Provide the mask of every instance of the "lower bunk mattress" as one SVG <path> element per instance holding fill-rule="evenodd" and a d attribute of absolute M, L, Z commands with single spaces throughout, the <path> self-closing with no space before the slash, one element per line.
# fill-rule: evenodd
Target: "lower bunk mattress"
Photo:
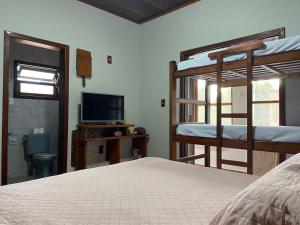
<path fill-rule="evenodd" d="M 296 143 L 300 143 L 300 127 L 290 126 L 256 126 L 253 130 L 254 140 L 259 141 L 281 142 Z M 183 124 L 178 125 L 177 130 L 177 135 L 194 136 L 208 138 L 216 138 L 216 125 L 196 123 L 189 123 Z M 231 125 L 227 126 L 223 126 L 223 138 L 228 139 L 243 140 L 247 140 L 247 126 L 239 125 Z"/>
<path fill-rule="evenodd" d="M 0 224 L 45 225 L 53 225 L 70 224 L 74 225 L 115 224 L 156 224 L 192 224 L 207 225 L 221 209 L 238 193 L 256 180 L 256 176 L 235 172 L 202 167 L 156 158 L 144 158 L 139 160 L 79 171 L 37 180 L 0 187 Z"/>

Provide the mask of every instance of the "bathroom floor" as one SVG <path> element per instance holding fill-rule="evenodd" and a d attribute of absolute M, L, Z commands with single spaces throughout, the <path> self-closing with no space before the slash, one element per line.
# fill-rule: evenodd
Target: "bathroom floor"
<path fill-rule="evenodd" d="M 17 177 L 9 177 L 8 180 L 8 184 L 12 184 L 22 182 L 29 181 L 35 179 L 31 176 L 19 176 Z"/>

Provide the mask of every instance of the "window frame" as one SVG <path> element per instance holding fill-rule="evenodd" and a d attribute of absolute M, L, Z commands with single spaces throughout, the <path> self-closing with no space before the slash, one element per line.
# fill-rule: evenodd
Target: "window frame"
<path fill-rule="evenodd" d="M 274 126 L 280 126 L 281 124 L 280 118 L 281 120 L 280 111 L 280 101 L 278 100 L 273 100 L 267 101 L 267 100 L 265 101 L 253 101 L 252 105 L 253 109 L 253 114 L 254 112 L 254 106 L 257 105 L 268 105 L 277 104 L 278 106 L 278 124 Z M 256 123 L 253 117 L 253 126 L 261 126 L 259 125 L 255 125 Z M 270 125 L 261 125 L 264 126 L 272 126 Z"/>
<path fill-rule="evenodd" d="M 256 100 L 252 101 L 253 112 L 254 114 L 254 106 L 257 105 L 265 105 L 274 104 L 278 104 L 278 126 L 283 125 L 282 120 L 281 122 L 282 116 L 282 112 L 281 105 L 283 100 L 281 95 L 282 91 L 282 81 L 281 79 L 277 79 L 279 80 L 278 93 L 278 100 Z M 253 119 L 253 124 L 255 124 L 254 117 Z M 270 125 L 265 125 L 268 126 Z M 266 79 L 265 81 L 267 81 Z"/>
<path fill-rule="evenodd" d="M 212 85 L 216 85 L 217 84 L 213 83 L 206 82 L 205 87 L 205 100 L 206 98 L 205 104 L 200 105 L 196 105 L 195 114 L 195 121 L 197 122 L 199 119 L 198 111 L 198 107 L 204 106 L 206 112 L 204 116 L 204 118 L 207 117 L 205 123 L 210 124 L 211 122 L 211 106 L 217 106 L 217 103 L 213 103 L 211 102 L 210 89 Z M 221 107 L 226 106 L 231 106 L 231 112 L 232 110 L 232 105 L 233 107 L 232 100 L 232 88 L 230 87 L 231 96 L 231 100 L 232 101 L 228 102 L 221 103 Z M 195 96 L 198 97 L 198 82 L 195 82 Z M 231 123 L 232 125 L 233 118 L 229 118 L 231 119 Z M 196 81 L 199 79 L 195 79 Z"/>
<path fill-rule="evenodd" d="M 230 102 L 225 102 L 221 101 L 221 113 L 223 109 L 223 106 L 230 106 L 231 110 L 230 108 L 231 113 L 233 110 L 232 95 L 233 97 L 232 91 L 232 87 L 228 87 L 226 88 L 230 88 Z M 210 108 L 209 112 L 210 112 L 208 116 L 209 116 L 210 119 L 211 115 L 211 108 L 212 106 L 216 107 L 216 114 L 217 114 L 217 98 L 215 103 L 213 103 L 211 101 L 211 96 L 209 96 L 209 98 L 208 107 Z M 233 118 L 222 118 L 222 123 L 223 125 L 223 120 L 226 119 L 226 120 L 230 120 L 230 124 L 231 126 L 233 122 Z M 210 93 L 210 89 L 212 85 L 217 85 L 216 83 L 212 83 L 210 85 L 209 83 L 208 89 Z M 210 122 L 211 124 L 211 120 L 209 120 Z M 222 88 L 221 91 L 222 93 Z M 217 115 L 215 116 L 217 117 Z"/>
<path fill-rule="evenodd" d="M 59 67 L 46 65 L 44 64 L 40 64 L 23 61 L 18 60 L 14 60 L 14 74 L 13 89 L 14 87 L 13 96 L 15 98 L 29 99 L 50 100 L 58 100 L 59 98 L 58 86 L 59 86 L 60 79 L 59 79 L 57 84 L 54 83 L 54 84 L 39 82 L 24 81 L 20 81 L 16 78 L 18 78 L 18 74 L 17 67 L 19 64 L 23 64 L 27 66 L 29 67 L 27 68 L 34 67 L 43 67 L 56 70 L 58 73 L 59 71 Z M 54 91 L 53 95 L 44 94 L 26 93 L 22 93 L 20 90 L 21 83 L 32 84 L 42 85 L 49 86 L 53 86 L 53 91 Z"/>
<path fill-rule="evenodd" d="M 280 79 L 279 78 L 279 83 L 278 92 L 279 96 L 278 100 L 256 100 L 252 101 L 252 108 L 256 105 L 278 104 L 279 113 L 278 116 L 278 122 L 279 120 L 278 126 L 284 126 L 285 124 L 285 88 L 284 90 L 285 85 L 284 80 Z M 215 83 L 212 83 L 206 82 L 206 88 L 208 89 L 205 95 L 207 98 L 206 104 L 202 105 L 197 105 L 196 108 L 195 113 L 196 111 L 195 117 L 195 121 L 198 121 L 198 116 L 199 118 L 198 112 L 198 108 L 199 106 L 203 106 L 206 108 L 208 108 L 206 114 L 208 113 L 208 115 L 203 115 L 208 117 L 207 119 L 207 123 L 210 124 L 211 123 L 210 116 L 211 118 L 210 107 L 213 106 L 217 107 L 217 103 L 211 103 L 210 95 L 209 94 L 211 85 L 215 85 Z M 231 90 L 231 103 L 227 102 L 221 103 L 221 107 L 226 106 L 231 106 L 231 111 L 233 106 L 232 101 L 232 87 Z M 195 82 L 195 86 L 196 94 L 195 96 L 198 96 L 198 84 L 199 83 Z M 233 122 L 233 118 L 231 118 L 231 123 Z"/>

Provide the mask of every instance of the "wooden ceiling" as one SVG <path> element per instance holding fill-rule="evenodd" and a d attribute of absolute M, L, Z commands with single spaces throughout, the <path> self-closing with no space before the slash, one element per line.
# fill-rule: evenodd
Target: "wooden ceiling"
<path fill-rule="evenodd" d="M 79 0 L 79 1 L 90 5 L 100 9 L 111 13 L 121 17 L 139 24 L 143 23 L 161 16 L 178 9 L 194 3 L 201 0 Z"/>

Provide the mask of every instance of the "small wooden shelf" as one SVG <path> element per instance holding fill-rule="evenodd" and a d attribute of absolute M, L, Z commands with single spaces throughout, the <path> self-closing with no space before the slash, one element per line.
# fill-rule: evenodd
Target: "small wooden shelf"
<path fill-rule="evenodd" d="M 91 137 L 87 138 L 83 137 L 77 137 L 78 140 L 87 141 L 105 141 L 110 140 L 125 139 L 132 138 L 132 139 L 145 137 L 148 135 L 128 135 L 124 136 L 120 136 L 106 137 Z"/>
<path fill-rule="evenodd" d="M 110 125 L 85 124 L 77 125 L 77 130 L 72 132 L 72 160 L 71 158 L 72 165 L 76 170 L 85 169 L 87 168 L 87 148 L 88 142 L 93 141 L 106 141 L 106 160 L 111 164 L 119 163 L 121 159 L 120 158 L 120 141 L 124 139 L 132 139 L 132 147 L 139 150 L 139 154 L 143 157 L 147 157 L 147 144 L 149 140 L 149 135 L 136 135 L 128 133 L 128 128 L 134 127 L 134 124 L 116 124 Z M 113 136 L 115 131 L 120 131 L 124 135 L 120 136 Z M 99 134 L 99 130 L 103 135 Z"/>
<path fill-rule="evenodd" d="M 77 128 L 90 129 L 99 129 L 116 128 L 125 128 L 134 127 L 134 124 L 79 124 L 78 126 L 77 124 Z"/>

